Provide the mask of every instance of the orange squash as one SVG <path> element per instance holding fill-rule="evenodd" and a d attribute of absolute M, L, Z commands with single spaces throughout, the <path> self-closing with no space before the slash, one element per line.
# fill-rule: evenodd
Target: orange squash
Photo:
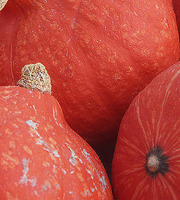
<path fill-rule="evenodd" d="M 180 104 L 180 62 L 178 62 L 160 74 L 141 92 L 134 99 L 123 118 L 118 135 L 112 167 L 112 182 L 115 199 L 120 200 L 160 200 L 164 199 L 169 200 L 176 200 L 180 199 L 180 163 Z"/>
<path fill-rule="evenodd" d="M 113 200 L 110 184 L 104 168 L 100 160 L 94 150 L 76 133 L 69 127 L 65 120 L 60 106 L 56 99 L 47 92 L 50 92 L 49 80 L 45 70 L 42 70 L 42 65 L 36 63 L 35 68 L 28 66 L 24 71 L 24 75 L 19 84 L 29 87 L 32 82 L 36 89 L 35 91 L 17 86 L 1 86 L 0 89 L 0 175 L 0 200 L 18 199 L 29 200 L 37 200 L 90 199 L 96 199 Z M 35 77 L 44 82 L 39 85 Z M 31 77 L 29 82 L 26 80 L 27 75 Z M 35 75 L 34 68 L 38 72 L 38 76 Z M 37 91 L 43 89 L 44 93 Z"/>
<path fill-rule="evenodd" d="M 9 0 L 0 13 L 0 85 L 12 84 L 16 85 L 20 77 L 21 69 L 25 64 L 41 62 L 45 65 L 52 80 L 52 93 L 61 104 L 66 119 L 69 125 L 95 148 L 106 148 L 116 138 L 120 122 L 123 115 L 132 99 L 158 74 L 179 60 L 179 45 L 177 25 L 171 0 L 125 0 L 127 1 L 98 0 Z"/>

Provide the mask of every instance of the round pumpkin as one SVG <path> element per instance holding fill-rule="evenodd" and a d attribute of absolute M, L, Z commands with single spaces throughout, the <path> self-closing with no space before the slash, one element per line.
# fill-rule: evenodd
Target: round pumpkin
<path fill-rule="evenodd" d="M 0 200 L 18 199 L 29 200 L 61 200 L 65 199 L 69 200 L 80 199 L 96 199 L 113 200 L 110 184 L 105 170 L 100 160 L 94 150 L 76 133 L 68 126 L 65 120 L 60 106 L 56 99 L 48 93 L 50 91 L 50 87 L 44 90 L 44 93 L 17 86 L 1 86 L 0 89 L 0 174 Z M 27 88 L 32 81 L 39 91 L 42 85 L 37 85 L 34 79 L 36 76 L 31 67 L 26 67 L 24 75 L 19 84 L 21 85 L 25 84 Z M 35 67 L 38 73 L 39 80 L 48 78 L 44 72 L 39 76 L 41 65 L 37 64 Z M 26 81 L 27 74 L 31 75 L 31 81 Z M 48 79 L 43 84 L 49 82 Z"/>
<path fill-rule="evenodd" d="M 115 149 L 115 151 L 112 166 L 112 182 L 115 199 L 127 200 L 160 200 L 164 199 L 169 200 L 176 200 L 180 199 L 180 191 L 179 187 L 180 183 L 180 148 L 180 96 L 180 61 L 156 77 L 143 91 L 138 94 L 130 105 L 122 120 Z"/>
<path fill-rule="evenodd" d="M 169 0 L 142 0 L 136 1 L 130 0 L 122 1 L 100 0 L 25 0 L 9 0 L 0 13 L 0 85 L 16 84 L 20 77 L 21 67 L 29 63 L 35 63 L 40 62 L 45 65 L 52 80 L 52 93 L 61 104 L 64 115 L 69 125 L 95 148 L 107 147 L 111 142 L 112 138 L 116 139 L 120 121 L 131 100 L 158 74 L 177 61 L 179 57 L 179 46 L 177 26 L 172 4 Z"/>

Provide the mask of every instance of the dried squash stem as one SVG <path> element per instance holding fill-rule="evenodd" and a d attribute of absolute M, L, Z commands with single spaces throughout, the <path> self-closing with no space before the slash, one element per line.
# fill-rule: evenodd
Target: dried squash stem
<path fill-rule="evenodd" d="M 19 86 L 33 90 L 37 90 L 43 92 L 47 92 L 51 94 L 51 80 L 44 65 L 40 63 L 35 63 L 37 64 L 32 64 L 26 65 L 22 68 L 21 73 L 22 73 L 21 78 L 18 82 L 18 84 Z"/>

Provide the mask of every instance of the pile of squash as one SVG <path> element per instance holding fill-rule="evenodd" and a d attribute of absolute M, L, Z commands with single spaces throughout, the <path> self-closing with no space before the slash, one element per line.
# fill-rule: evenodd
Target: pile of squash
<path fill-rule="evenodd" d="M 180 24 L 180 5 L 179 0 L 76 0 L 0 0 L 0 199 L 5 200 L 19 199 L 24 200 L 81 200 L 85 199 L 94 200 L 180 200 L 180 149 L 180 60 L 179 36 Z"/>

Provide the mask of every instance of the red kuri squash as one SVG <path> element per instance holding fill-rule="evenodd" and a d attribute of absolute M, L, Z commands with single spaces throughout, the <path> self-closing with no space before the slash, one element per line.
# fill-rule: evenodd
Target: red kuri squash
<path fill-rule="evenodd" d="M 103 166 L 94 150 L 77 134 L 68 126 L 64 118 L 59 104 L 53 96 L 45 92 L 34 91 L 24 88 L 16 86 L 1 86 L 0 89 L 0 200 L 7 200 L 17 199 L 26 200 L 52 200 L 91 199 L 98 200 L 96 199 L 113 200 L 110 184 Z M 32 67 L 28 66 L 24 72 L 23 79 L 18 83 L 21 85 L 25 84 L 28 88 L 30 81 L 39 91 L 42 87 L 38 81 L 33 79 L 36 77 L 41 81 L 45 79 L 45 83 L 49 83 L 49 79 L 44 70 L 39 73 L 43 65 L 37 64 Z M 48 84 L 46 88 L 43 87 L 43 91 L 50 91 Z M 30 75 L 31 80 L 27 82 L 26 77 Z M 38 73 L 38 77 L 35 76 L 34 68 Z"/>
<path fill-rule="evenodd" d="M 180 139 L 180 61 L 159 75 L 141 92 L 136 97 L 131 104 L 123 118 L 118 135 L 112 167 L 112 181 L 115 199 L 120 200 L 180 200 Z"/>
<path fill-rule="evenodd" d="M 52 79 L 52 88 L 53 94 L 61 104 L 66 120 L 72 128 L 92 145 L 98 147 L 107 146 L 117 134 L 121 118 L 134 96 L 158 74 L 178 60 L 179 56 L 179 47 L 177 26 L 172 4 L 171 0 L 140 0 L 136 1 L 132 0 L 121 1 L 103 0 L 9 0 L 5 7 L 0 13 L 0 85 L 16 84 L 20 77 L 21 67 L 28 63 L 35 63 L 40 62 L 44 64 Z"/>

